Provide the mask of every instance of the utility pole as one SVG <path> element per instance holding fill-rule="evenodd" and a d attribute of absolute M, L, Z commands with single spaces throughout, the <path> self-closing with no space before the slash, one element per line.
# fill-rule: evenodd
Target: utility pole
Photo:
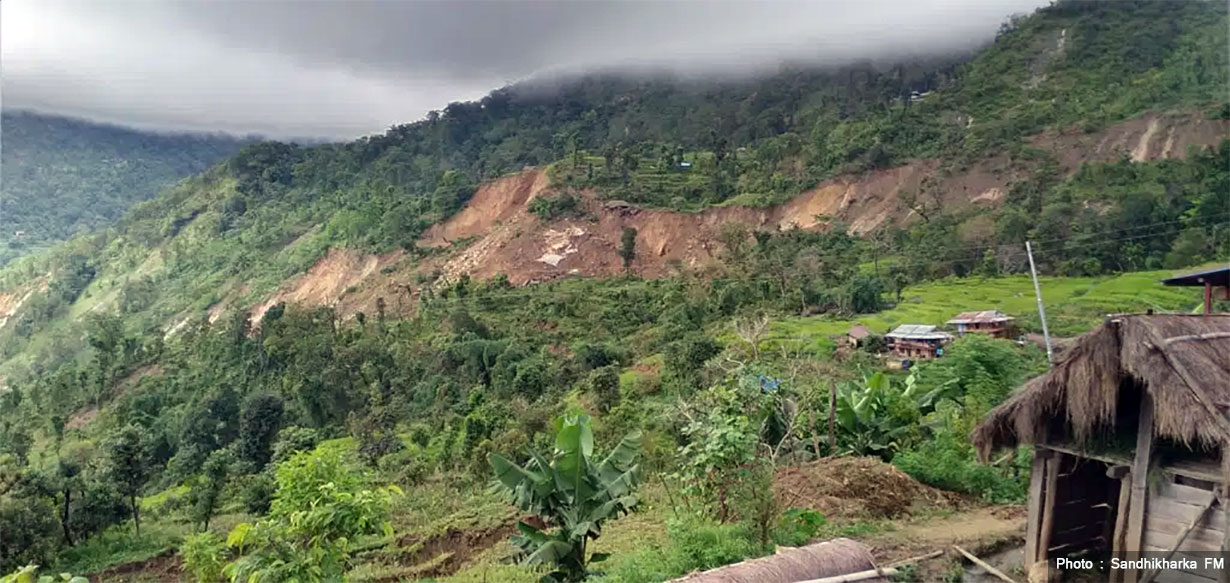
<path fill-rule="evenodd" d="M 1027 240 L 1026 248 L 1030 266 L 1032 279 L 1035 290 L 1037 305 L 1042 327 L 1048 362 L 1048 367 L 1053 365 L 1053 350 L 1048 328 L 1044 305 L 1041 294 L 1034 259 L 1032 253 L 1031 243 Z"/>

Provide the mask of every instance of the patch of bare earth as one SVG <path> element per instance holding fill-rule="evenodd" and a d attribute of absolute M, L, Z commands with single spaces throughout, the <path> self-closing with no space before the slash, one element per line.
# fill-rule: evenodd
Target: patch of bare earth
<path fill-rule="evenodd" d="M 964 497 L 921 484 L 895 467 L 876 458 L 864 457 L 836 457 L 778 469 L 774 478 L 774 489 L 781 505 L 788 508 L 807 508 L 816 510 L 830 518 L 889 518 L 905 516 L 923 508 L 938 509 L 954 509 L 966 504 Z"/>
<path fill-rule="evenodd" d="M 495 527 L 480 529 L 468 529 L 450 528 L 441 533 L 425 537 L 414 535 L 402 536 L 397 542 L 400 551 L 395 555 L 395 563 L 407 568 L 394 575 L 375 580 L 380 583 L 402 580 L 408 574 L 418 578 L 430 578 L 452 575 L 474 559 L 509 538 L 515 530 L 515 524 L 508 523 Z"/>
<path fill-rule="evenodd" d="M 552 191 L 546 171 L 532 168 L 482 184 L 459 213 L 425 231 L 417 245 L 438 250 L 435 255 L 416 261 L 398 251 L 380 256 L 333 248 L 304 274 L 288 280 L 279 291 L 250 309 L 255 323 L 276 303 L 335 307 L 343 318 L 363 312 L 372 318 L 381 304 L 391 317 L 411 314 L 420 291 L 415 276 L 437 272 L 446 283 L 465 276 L 482 281 L 503 273 L 516 286 L 570 277 L 610 277 L 628 272 L 649 278 L 665 277 L 680 267 L 720 270 L 722 225 L 735 222 L 759 230 L 826 229 L 840 222 L 854 234 L 864 234 L 890 222 L 907 223 L 920 219 L 917 211 L 929 206 L 950 210 L 968 205 L 989 206 L 1000 204 L 1015 181 L 1025 178 L 1026 169 L 1005 153 L 957 170 L 942 167 L 938 160 L 916 160 L 898 167 L 836 177 L 778 206 L 769 208 L 715 207 L 696 214 L 643 208 L 625 204 L 608 204 L 592 192 L 579 192 L 585 218 L 565 218 L 545 223 L 527 211 L 528 201 Z M 1073 172 L 1086 162 L 1115 160 L 1127 155 L 1136 160 L 1182 157 L 1190 146 L 1211 146 L 1230 134 L 1230 121 L 1206 119 L 1197 113 L 1154 113 L 1089 134 L 1077 128 L 1054 129 L 1029 139 L 1030 146 L 1053 153 L 1064 172 Z M 626 270 L 619 253 L 623 229 L 636 228 L 635 258 Z M 911 196 L 924 204 L 906 205 L 902 199 Z"/>
<path fill-rule="evenodd" d="M 944 551 L 946 556 L 917 564 L 917 573 L 922 581 L 941 580 L 954 562 L 966 563 L 953 550 L 953 546 L 959 546 L 1010 573 L 1020 562 L 1020 557 L 1011 551 L 1023 543 L 1026 524 L 1026 509 L 1019 506 L 1001 506 L 997 507 L 974 507 L 945 515 L 927 516 L 901 522 L 893 530 L 855 538 L 870 546 L 877 563 L 882 564 L 927 554 L 936 551 Z M 967 575 L 967 581 L 991 581 L 991 577 L 980 578 Z M 976 567 L 966 566 L 977 571 Z"/>
<path fill-rule="evenodd" d="M 192 580 L 182 570 L 181 558 L 172 551 L 168 550 L 150 559 L 111 567 L 95 574 L 89 575 L 88 579 L 93 583 L 179 583 Z"/>
<path fill-rule="evenodd" d="M 405 253 L 401 249 L 381 255 L 365 254 L 357 251 L 332 248 L 306 272 L 289 280 L 272 296 L 251 310 L 251 320 L 258 323 L 270 308 L 281 302 L 310 307 L 335 305 L 348 293 L 386 266 L 396 262 Z"/>

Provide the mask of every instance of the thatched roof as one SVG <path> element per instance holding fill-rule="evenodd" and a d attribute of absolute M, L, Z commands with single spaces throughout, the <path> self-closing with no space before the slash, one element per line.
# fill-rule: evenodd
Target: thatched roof
<path fill-rule="evenodd" d="M 874 562 L 869 548 L 861 543 L 846 538 L 840 538 L 793 549 L 781 548 L 776 554 L 688 575 L 671 581 L 670 583 L 787 583 L 851 573 L 874 569 Z"/>
<path fill-rule="evenodd" d="M 986 420 L 973 432 L 972 439 L 984 460 L 995 450 L 1035 442 L 1044 421 L 1058 417 L 1065 418 L 1075 439 L 1081 440 L 1100 428 L 1113 428 L 1122 380 L 1133 379 L 1152 397 L 1155 407 L 1154 434 L 1189 444 L 1219 445 L 1224 439 L 1223 424 L 1208 411 L 1166 356 L 1185 368 L 1200 392 L 1209 397 L 1224 417 L 1230 408 L 1230 315 L 1128 315 L 1112 317 L 1096 329 L 1077 339 L 1048 373 L 1026 382 L 1009 399 L 991 411 Z M 1189 340 L 1166 343 L 1167 339 L 1192 336 Z M 1164 356 L 1159 347 L 1166 346 Z"/>

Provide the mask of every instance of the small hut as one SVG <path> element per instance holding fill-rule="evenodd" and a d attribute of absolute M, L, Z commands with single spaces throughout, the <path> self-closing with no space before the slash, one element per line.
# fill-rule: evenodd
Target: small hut
<path fill-rule="evenodd" d="M 935 329 L 938 327 L 930 325 L 906 324 L 897 327 L 884 336 L 888 343 L 888 349 L 893 356 L 906 359 L 922 359 L 933 358 L 941 355 L 943 346 L 953 340 L 953 335 Z"/>
<path fill-rule="evenodd" d="M 872 332 L 868 328 L 861 324 L 856 324 L 849 329 L 846 335 L 847 343 L 853 348 L 857 348 L 861 346 L 868 337 L 872 336 Z"/>
<path fill-rule="evenodd" d="M 947 325 L 957 328 L 957 337 L 962 337 L 968 333 L 976 333 L 983 334 L 998 338 L 1008 338 L 1012 335 L 1010 328 L 1014 318 L 996 310 L 984 310 L 982 311 L 964 312 L 957 315 L 948 321 Z"/>
<path fill-rule="evenodd" d="M 1114 315 L 1095 330 L 1077 339 L 1047 374 L 1032 379 L 988 415 L 971 437 L 982 458 L 988 460 L 994 451 L 1032 443 L 1035 453 L 1030 483 L 1025 562 L 1077 557 L 1105 560 L 1139 558 L 1138 551 L 1155 551 L 1154 557 L 1178 554 L 1195 561 L 1196 568 L 1159 571 L 1110 570 L 1111 581 L 1227 581 L 1226 569 L 1216 569 L 1200 557 L 1230 548 L 1230 514 L 1227 487 L 1230 477 L 1230 315 Z"/>

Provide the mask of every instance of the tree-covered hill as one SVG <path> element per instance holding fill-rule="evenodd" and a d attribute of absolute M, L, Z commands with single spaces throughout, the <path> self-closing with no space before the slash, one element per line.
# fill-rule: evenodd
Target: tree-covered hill
<path fill-rule="evenodd" d="M 183 134 L 147 132 L 52 115 L 5 110 L 0 120 L 0 264 L 81 233 L 107 226 L 125 213 L 134 203 L 149 200 L 176 181 L 199 172 L 234 154 L 246 140 L 223 135 Z"/>
<path fill-rule="evenodd" d="M 791 68 L 753 79 L 710 83 L 611 75 L 514 86 L 351 143 L 313 146 L 260 142 L 134 206 L 113 224 L 12 262 L 0 277 L 0 529 L 21 535 L 0 549 L 0 570 L 33 561 L 89 572 L 177 547 L 201 580 L 216 580 L 223 564 L 273 580 L 313 561 L 332 569 L 321 580 L 389 581 L 443 572 L 418 553 L 457 522 L 500 530 L 509 509 L 481 495 L 491 476 L 487 455 L 571 443 L 590 430 L 575 414 L 591 414 L 598 443 L 613 445 L 626 431 L 641 430 L 643 466 L 666 493 L 638 519 L 670 534 L 667 548 L 612 557 L 606 581 L 656 581 L 816 535 L 815 516 L 803 528 L 762 498 L 774 464 L 813 457 L 823 436 L 806 417 L 828 418 L 829 387 L 840 387 L 838 451 L 890 460 L 921 480 L 997 502 L 1020 500 L 1028 451 L 998 467 L 978 466 L 965 437 L 973 423 L 1024 378 L 1044 368 L 1041 352 L 1006 341 L 970 338 L 909 374 L 888 373 L 871 353 L 838 348 L 828 334 L 861 319 L 876 330 L 919 318 L 941 325 L 944 311 L 1003 308 L 1034 329 L 1022 242 L 1033 240 L 1058 329 L 1072 334 L 1109 311 L 1188 309 L 1195 299 L 1156 284 L 1160 271 L 1230 257 L 1230 141 L 1219 140 L 1227 125 L 1227 10 L 1221 2 L 1060 2 L 1005 25 L 993 44 L 974 54 L 900 64 L 863 64 L 833 69 Z M 797 230 L 734 220 L 717 226 L 711 261 L 638 278 L 635 258 L 648 253 L 638 233 L 620 228 L 604 248 L 623 259 L 625 275 L 512 286 L 507 278 L 439 277 L 435 261 L 483 244 L 481 234 L 441 246 L 420 245 L 423 231 L 457 214 L 481 183 L 529 166 L 544 166 L 557 191 L 533 204 L 533 221 L 517 223 L 513 239 L 589 222 L 583 202 L 623 200 L 614 212 L 723 211 L 726 205 L 774 205 L 837 177 L 855 184 L 907 165 L 930 172 L 889 205 L 885 222 L 861 238 L 840 227 Z M 398 278 L 400 298 L 380 297 L 348 319 L 333 305 L 279 304 L 275 292 L 314 266 Z M 1005 183 L 984 205 L 949 205 L 934 185 L 975 167 Z M 1091 156 L 1046 147 L 1048 139 L 1095 151 L 1120 125 L 1146 125 L 1159 157 L 1114 151 Z M 347 517 L 306 533 L 287 519 L 296 513 Z M 1205 129 L 1189 153 L 1163 144 L 1184 142 L 1171 118 Z M 504 564 L 493 581 L 537 580 L 541 574 Z M 721 552 L 687 553 L 689 541 L 722 541 Z M 374 482 L 417 489 L 396 503 Z M 316 497 L 318 481 L 345 475 L 332 496 Z M 361 283 L 335 277 L 326 292 L 349 293 Z M 581 463 L 574 452 L 529 467 Z M 240 521 L 234 545 L 214 535 Z M 552 418 L 574 416 L 555 441 Z M 485 562 L 461 580 L 488 580 Z M 273 548 L 282 535 L 306 546 Z M 341 458 L 365 466 L 365 473 L 343 468 Z M 608 470 L 593 478 L 610 487 Z"/>

